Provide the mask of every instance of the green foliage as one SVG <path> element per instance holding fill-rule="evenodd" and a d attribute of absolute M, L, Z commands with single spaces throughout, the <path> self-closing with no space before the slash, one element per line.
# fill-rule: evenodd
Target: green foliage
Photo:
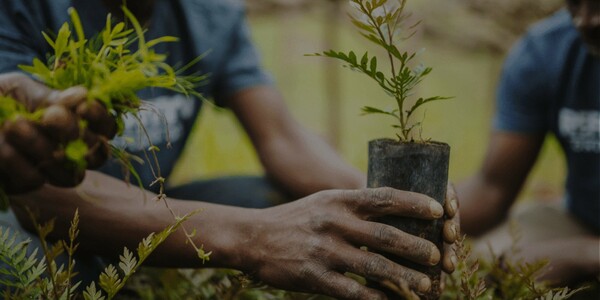
<path fill-rule="evenodd" d="M 568 287 L 552 288 L 543 283 L 536 280 L 543 268 L 547 265 L 547 261 L 540 261 L 533 263 L 527 263 L 521 260 L 513 261 L 493 255 L 491 260 L 487 261 L 472 260 L 470 246 L 465 243 L 465 237 L 456 242 L 456 252 L 458 264 L 454 273 L 446 277 L 445 288 L 440 299 L 445 300 L 485 300 L 520 299 L 543 300 L 550 299 L 554 300 L 567 299 L 586 288 L 584 287 L 573 289 Z M 518 249 L 514 247 L 505 256 L 514 257 Z"/>
<path fill-rule="evenodd" d="M 77 288 L 80 283 L 75 281 L 74 258 L 78 245 L 75 241 L 79 233 L 79 214 L 76 210 L 68 233 L 69 237 L 68 241 L 60 241 L 52 245 L 48 244 L 46 240 L 48 236 L 54 229 L 54 222 L 50 221 L 44 224 L 37 224 L 33 213 L 29 212 L 41 241 L 44 258 L 37 259 L 38 248 L 28 254 L 28 247 L 30 240 L 20 241 L 18 234 L 0 226 L 0 261 L 7 267 L 0 269 L 0 283 L 4 288 L 0 293 L 1 299 L 74 299 L 80 296 L 87 300 L 95 299 L 101 300 L 114 298 L 132 276 L 155 249 L 180 227 L 191 216 L 198 212 L 192 212 L 183 216 L 159 233 L 152 233 L 140 242 L 135 253 L 126 248 L 119 258 L 118 269 L 110 264 L 99 277 L 98 282 L 99 290 L 94 281 L 79 295 Z M 67 266 L 57 264 L 57 257 L 66 251 L 67 257 Z"/>
<path fill-rule="evenodd" d="M 217 300 L 232 300 L 236 299 L 251 300 L 330 300 L 331 298 L 323 296 L 279 290 L 260 283 L 253 282 L 245 275 L 238 271 L 225 269 L 167 269 L 143 268 L 139 274 L 130 280 L 126 288 L 131 294 L 135 294 L 135 299 L 151 300 L 166 299 L 194 299 Z"/>
<path fill-rule="evenodd" d="M 124 113 L 136 113 L 142 103 L 136 94 L 139 90 L 150 87 L 171 89 L 179 93 L 201 97 L 194 89 L 200 81 L 204 80 L 206 76 L 180 76 L 181 70 L 175 70 L 165 62 L 167 55 L 154 52 L 154 46 L 162 43 L 178 41 L 177 37 L 165 36 L 149 41 L 145 40 L 144 31 L 133 14 L 123 6 L 124 12 L 133 29 L 127 29 L 125 22 L 113 24 L 110 13 L 107 17 L 105 27 L 101 32 L 90 39 L 86 38 L 79 16 L 74 8 L 68 9 L 72 24 L 64 23 L 53 40 L 47 33 L 41 33 L 54 51 L 46 63 L 36 58 L 30 66 L 20 65 L 21 69 L 31 74 L 53 89 L 63 90 L 75 86 L 84 86 L 89 90 L 88 99 L 101 101 L 118 116 Z M 138 50 L 133 52 L 128 48 L 137 41 Z"/>
<path fill-rule="evenodd" d="M 157 234 L 152 233 L 140 242 L 136 251 L 137 257 L 128 249 L 124 247 L 123 254 L 119 258 L 118 269 L 110 264 L 99 277 L 99 286 L 106 294 L 106 299 L 112 299 L 125 285 L 129 279 L 138 269 L 153 251 L 173 233 L 192 215 L 197 212 L 193 212 L 178 219 L 176 222 Z M 103 293 L 97 290 L 95 284 L 87 287 L 86 290 L 87 297 L 84 299 L 103 299 Z"/>
<path fill-rule="evenodd" d="M 48 251 L 43 259 L 36 259 L 37 249 L 27 255 L 29 240 L 19 241 L 18 235 L 0 227 L 0 261 L 9 267 L 0 269 L 0 284 L 5 285 L 6 289 L 0 292 L 1 299 L 67 299 L 104 300 L 119 298 L 119 292 L 125 290 L 136 299 L 212 299 L 225 300 L 242 299 L 327 300 L 329 297 L 284 291 L 256 282 L 239 271 L 220 269 L 167 269 L 141 268 L 143 263 L 153 251 L 182 225 L 194 212 L 183 216 L 161 232 L 151 234 L 142 240 L 134 252 L 125 247 L 116 266 L 110 264 L 100 276 L 98 281 L 93 282 L 82 291 L 75 290 L 78 285 L 72 272 L 72 267 L 75 263 L 72 258 L 77 248 L 76 240 L 78 233 L 79 216 L 76 211 L 69 232 L 69 240 L 59 242 L 53 245 L 42 245 L 42 250 Z M 520 261 L 512 262 L 496 257 L 489 261 L 473 261 L 469 247 L 462 238 L 457 244 L 458 269 L 451 275 L 446 277 L 444 291 L 440 299 L 456 300 L 513 299 L 559 300 L 568 299 L 584 289 L 551 288 L 534 280 L 545 263 L 526 264 Z M 36 224 L 37 232 L 46 238 L 53 228 L 53 221 L 42 225 Z M 69 257 L 67 266 L 57 266 L 55 260 L 58 254 L 64 251 Z"/>
<path fill-rule="evenodd" d="M 6 287 L 4 291 L 0 291 L 0 295 L 2 299 L 28 299 L 26 298 L 37 299 L 41 294 L 41 290 L 39 286 L 34 285 L 45 271 L 46 267 L 44 260 L 39 261 L 36 259 L 37 253 L 37 249 L 28 255 L 27 248 L 31 240 L 26 240 L 20 241 L 18 234 L 10 231 L 10 229 L 0 227 L 0 262 L 8 267 L 0 269 L 0 284 Z"/>
<path fill-rule="evenodd" d="M 322 56 L 334 58 L 343 61 L 346 67 L 364 74 L 376 82 L 396 103 L 396 109 L 386 110 L 368 106 L 362 108 L 363 114 L 380 114 L 393 117 L 397 122 L 393 127 L 399 129 L 398 138 L 405 141 L 413 139 L 411 132 L 414 128 L 421 125 L 419 121 L 411 125 L 410 118 L 418 108 L 425 104 L 433 101 L 449 99 L 448 97 L 435 96 L 424 98 L 418 98 L 412 105 L 408 105 L 408 99 L 412 96 L 417 85 L 433 70 L 420 64 L 413 68 L 412 64 L 417 52 L 401 51 L 401 42 L 411 37 L 414 33 L 414 29 L 419 23 L 408 26 L 404 24 L 408 16 L 404 11 L 406 0 L 350 0 L 351 5 L 355 8 L 356 15 L 349 15 L 353 24 L 364 38 L 382 48 L 386 53 L 390 71 L 381 71 L 379 64 L 381 60 L 375 55 L 371 55 L 367 52 L 358 56 L 355 51 L 344 52 L 332 50 L 313 54 L 315 56 Z"/>

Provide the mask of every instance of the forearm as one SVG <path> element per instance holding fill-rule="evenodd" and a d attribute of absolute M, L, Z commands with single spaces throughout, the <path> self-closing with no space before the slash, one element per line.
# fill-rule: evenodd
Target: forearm
<path fill-rule="evenodd" d="M 24 207 L 28 207 L 39 214 L 40 221 L 56 217 L 56 224 L 53 237 L 64 239 L 74 213 L 78 208 L 80 216 L 80 235 L 78 240 L 81 244 L 81 250 L 88 250 L 98 254 L 114 257 L 122 252 L 123 248 L 136 249 L 138 243 L 152 232 L 159 232 L 175 222 L 174 218 L 165 206 L 164 202 L 153 200 L 155 195 L 123 182 L 95 172 L 88 172 L 82 185 L 74 189 L 63 189 L 47 186 L 37 191 L 11 199 L 15 212 L 25 227 L 32 228 Z M 204 250 L 213 252 L 206 266 L 244 268 L 241 261 L 245 232 L 250 226 L 252 210 L 191 201 L 168 199 L 169 206 L 179 216 L 201 209 L 182 225 L 190 232 L 196 229 L 197 233 L 193 238 L 197 245 L 204 245 Z M 148 262 L 154 265 L 176 267 L 197 267 L 203 265 L 190 244 L 186 242 L 185 234 L 180 228 L 158 248 L 150 258 Z"/>
<path fill-rule="evenodd" d="M 499 224 L 506 216 L 510 207 L 515 200 L 535 160 L 544 139 L 544 134 L 525 134 L 495 131 L 491 137 L 482 166 L 476 174 L 456 189 L 461 208 L 461 228 L 465 233 L 475 235 L 481 234 Z"/>
<path fill-rule="evenodd" d="M 268 174 L 297 196 L 304 196 L 319 191 L 329 189 L 355 189 L 364 187 L 366 183 L 365 175 L 345 162 L 323 139 L 298 125 L 283 132 L 280 136 L 261 146 L 259 151 L 261 160 Z"/>
<path fill-rule="evenodd" d="M 476 236 L 484 233 L 502 222 L 506 217 L 512 201 L 506 199 L 507 197 L 501 189 L 495 188 L 493 184 L 489 184 L 479 173 L 477 175 L 456 186 L 457 197 L 460 203 L 460 221 L 461 231 L 467 234 Z"/>
<path fill-rule="evenodd" d="M 233 96 L 230 102 L 231 107 L 249 135 L 266 170 L 267 174 L 296 196 L 304 196 L 321 190 L 338 188 L 353 189 L 366 186 L 366 178 L 363 174 L 342 160 L 332 147 L 321 138 L 298 123 L 287 108 L 279 92 L 268 86 L 263 86 L 246 89 Z"/>

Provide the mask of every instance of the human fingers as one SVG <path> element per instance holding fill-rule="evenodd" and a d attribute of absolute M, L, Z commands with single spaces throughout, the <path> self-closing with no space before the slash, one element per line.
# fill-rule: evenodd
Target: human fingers
<path fill-rule="evenodd" d="M 454 243 L 458 238 L 460 234 L 460 226 L 458 220 L 456 216 L 450 219 L 446 219 L 444 222 L 443 229 L 443 237 L 445 242 L 448 243 Z"/>
<path fill-rule="evenodd" d="M 5 96 L 9 96 L 15 99 L 24 105 L 27 110 L 31 112 L 39 108 L 45 107 L 54 104 L 61 104 L 68 107 L 74 107 L 75 104 L 82 101 L 87 96 L 87 90 L 82 87 L 74 87 L 61 91 L 51 89 L 21 73 L 13 72 L 15 73 L 0 74 L 0 95 Z"/>
<path fill-rule="evenodd" d="M 45 180 L 43 175 L 24 157 L 17 151 L 13 147 L 5 138 L 4 134 L 0 133 L 0 177 L 2 185 L 6 193 L 11 194 L 21 193 L 30 191 L 42 185 Z"/>
<path fill-rule="evenodd" d="M 308 292 L 321 294 L 336 298 L 337 299 L 358 300 L 367 299 L 387 299 L 383 293 L 374 289 L 369 288 L 350 278 L 343 275 L 336 271 L 316 268 L 308 270 L 304 273 L 305 277 L 304 279 L 314 282 L 319 282 L 320 284 L 314 286 Z"/>
<path fill-rule="evenodd" d="M 442 268 L 446 273 L 451 273 L 456 269 L 457 263 L 456 249 L 454 246 L 456 242 L 460 236 L 460 213 L 457 211 L 455 215 L 452 218 L 445 220 L 443 228 L 444 248 L 444 254 L 442 260 Z"/>
<path fill-rule="evenodd" d="M 77 106 L 75 111 L 78 116 L 87 122 L 89 129 L 98 135 L 102 135 L 110 139 L 117 133 L 117 125 L 115 117 L 109 113 L 103 104 L 98 101 L 92 100 L 94 101 L 84 101 Z"/>
<path fill-rule="evenodd" d="M 64 144 L 69 141 L 76 139 L 80 136 L 80 132 L 79 121 L 75 114 L 64 106 L 59 104 L 55 104 L 45 108 L 40 122 L 42 127 L 47 135 L 58 142 Z"/>
<path fill-rule="evenodd" d="M 73 138 L 74 129 L 72 121 L 67 121 L 67 119 L 73 118 L 78 121 L 81 120 L 85 121 L 85 126 L 77 128 L 78 137 L 82 137 L 88 148 L 88 152 L 85 157 L 86 161 L 86 167 L 92 169 L 100 167 L 108 158 L 110 149 L 108 145 L 108 139 L 112 138 L 116 133 L 117 129 L 116 120 L 100 102 L 95 100 L 87 100 L 87 90 L 81 87 L 73 87 L 55 94 L 51 97 L 49 97 L 49 101 L 59 106 L 68 109 L 56 109 L 54 122 L 50 122 L 53 127 L 67 128 L 71 138 Z M 62 117 L 62 122 L 57 121 Z M 70 123 L 71 127 L 68 127 Z"/>
<path fill-rule="evenodd" d="M 425 266 L 432 266 L 436 264 L 440 261 L 441 254 L 437 247 L 432 242 L 407 233 L 403 231 L 388 225 L 374 222 L 362 221 L 354 221 L 347 224 L 344 229 L 346 239 L 357 245 L 366 246 L 370 249 L 384 252 L 392 254 Z"/>
<path fill-rule="evenodd" d="M 61 105 L 69 109 L 73 110 L 80 104 L 86 102 L 87 98 L 87 89 L 81 86 L 74 86 L 61 91 L 51 89 L 48 93 L 44 95 L 43 103 L 47 106 L 54 105 Z"/>
<path fill-rule="evenodd" d="M 101 135 L 97 135 L 89 131 L 85 131 L 83 139 L 89 149 L 85 157 L 86 161 L 86 168 L 90 169 L 94 169 L 98 168 L 103 165 L 108 158 L 109 157 L 110 149 L 107 138 Z"/>
<path fill-rule="evenodd" d="M 368 217 L 374 217 L 386 215 L 394 215 L 420 219 L 436 219 L 442 217 L 444 212 L 442 206 L 432 198 L 422 194 L 411 192 L 398 190 L 387 187 L 378 188 L 344 191 L 341 197 L 347 202 L 351 209 L 353 208 L 356 214 Z"/>
<path fill-rule="evenodd" d="M 458 201 L 456 192 L 453 184 L 452 183 L 448 183 L 447 187 L 446 198 L 444 204 L 444 208 L 446 216 L 450 218 L 454 217 L 458 211 L 459 204 Z"/>
<path fill-rule="evenodd" d="M 45 176 L 48 182 L 52 185 L 59 187 L 63 187 L 67 188 L 76 186 L 84 180 L 85 171 L 77 166 L 72 162 L 67 159 L 63 154 L 62 157 L 52 160 L 40 165 L 40 169 Z"/>
<path fill-rule="evenodd" d="M 443 271 L 449 274 L 453 273 L 458 263 L 458 259 L 456 255 L 456 249 L 454 245 L 455 244 L 450 244 L 446 243 L 445 245 L 444 243 L 444 255 L 442 259 L 442 267 Z"/>
<path fill-rule="evenodd" d="M 428 291 L 431 287 L 431 280 L 424 274 L 419 272 L 395 263 L 382 255 L 362 250 L 352 247 L 346 247 L 339 250 L 338 256 L 332 257 L 332 266 L 337 269 L 344 272 L 350 272 L 359 275 L 376 282 L 388 282 L 401 287 L 405 282 L 413 290 L 423 293 Z"/>
<path fill-rule="evenodd" d="M 22 103 L 28 111 L 33 111 L 37 108 L 43 105 L 45 98 L 51 91 L 48 87 L 35 81 L 21 73 L 14 72 L 12 73 L 0 74 L 0 95 L 4 96 L 8 96 Z"/>
<path fill-rule="evenodd" d="M 4 125 L 3 129 L 6 139 L 13 147 L 17 151 L 21 153 L 35 165 L 43 161 L 52 159 L 55 146 L 40 130 L 34 123 L 22 117 L 17 117 L 16 119 L 7 121 Z"/>

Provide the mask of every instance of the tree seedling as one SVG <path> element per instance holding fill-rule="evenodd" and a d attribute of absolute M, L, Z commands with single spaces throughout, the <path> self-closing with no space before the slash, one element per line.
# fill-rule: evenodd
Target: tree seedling
<path fill-rule="evenodd" d="M 411 106 L 409 99 L 414 93 L 415 88 L 433 69 L 420 64 L 413 66 L 413 60 L 417 57 L 417 52 L 405 51 L 401 50 L 401 43 L 414 35 L 418 22 L 409 26 L 405 25 L 409 16 L 405 11 L 406 0 L 350 0 L 350 4 L 354 9 L 355 14 L 349 14 L 353 25 L 365 39 L 386 51 L 384 59 L 366 52 L 360 56 L 354 51 L 342 51 L 330 50 L 320 53 L 311 54 L 311 56 L 321 56 L 333 58 L 343 61 L 346 67 L 364 74 L 377 83 L 395 102 L 395 109 L 388 110 L 365 105 L 362 109 L 363 114 L 380 114 L 393 117 L 397 122 L 392 126 L 398 130 L 397 136 L 400 141 L 406 141 L 413 140 L 413 129 L 421 125 L 420 121 L 413 124 L 409 121 L 417 109 L 427 103 L 439 100 L 449 99 L 449 97 L 435 96 L 425 98 L 419 97 Z M 382 60 L 387 62 L 389 70 L 383 72 L 380 65 Z"/>

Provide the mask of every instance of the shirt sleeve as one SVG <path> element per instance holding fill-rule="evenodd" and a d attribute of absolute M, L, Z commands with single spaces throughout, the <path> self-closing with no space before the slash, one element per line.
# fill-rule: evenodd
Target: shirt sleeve
<path fill-rule="evenodd" d="M 240 14 L 238 19 L 232 29 L 222 64 L 219 68 L 218 78 L 216 78 L 216 84 L 214 92 L 214 99 L 217 105 L 226 106 L 228 98 L 240 91 L 252 87 L 272 84 L 272 78 L 264 70 L 261 65 L 260 57 L 251 40 L 250 32 L 245 19 L 243 10 L 240 10 Z"/>
<path fill-rule="evenodd" d="M 539 51 L 529 36 L 525 36 L 510 52 L 505 62 L 496 95 L 497 104 L 494 122 L 494 130 L 524 133 L 542 133 L 548 130 L 548 111 L 547 104 L 549 100 L 548 96 L 549 92 L 545 87 L 550 77 L 544 70 L 544 63 Z"/>
<path fill-rule="evenodd" d="M 26 2 L 18 1 L 0 0 L 0 32 L 0 73 L 19 71 L 19 65 L 30 65 L 34 57 L 43 57 L 42 54 L 48 51 L 44 47 L 45 43 L 41 34 L 42 29 L 40 22 L 34 15 L 30 14 L 30 8 L 25 5 Z"/>

